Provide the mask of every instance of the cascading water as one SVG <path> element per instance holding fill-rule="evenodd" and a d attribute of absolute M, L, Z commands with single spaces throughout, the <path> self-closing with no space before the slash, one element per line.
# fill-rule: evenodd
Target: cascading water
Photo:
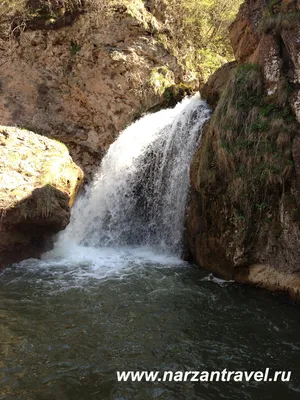
<path fill-rule="evenodd" d="M 164 110 L 144 117 L 126 129 L 110 148 L 85 195 L 79 200 L 73 212 L 70 224 L 60 237 L 54 252 L 60 249 L 59 254 L 63 255 L 62 248 L 69 247 L 72 242 L 76 245 L 88 247 L 117 247 L 145 245 L 162 249 L 176 254 L 180 252 L 189 179 L 189 166 L 198 141 L 199 141 L 203 124 L 209 117 L 210 111 L 206 103 L 201 100 L 199 94 L 193 97 L 185 99 L 173 109 Z"/>

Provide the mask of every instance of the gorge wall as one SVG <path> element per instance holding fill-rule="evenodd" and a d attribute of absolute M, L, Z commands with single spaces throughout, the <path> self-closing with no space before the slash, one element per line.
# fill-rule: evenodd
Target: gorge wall
<path fill-rule="evenodd" d="M 300 296 L 300 246 L 300 203 L 299 199 L 300 181 L 300 59 L 299 55 L 300 15 L 300 1 L 286 1 L 246 0 L 231 28 L 231 39 L 237 62 L 228 65 L 217 71 L 202 91 L 214 109 L 212 119 L 206 126 L 201 145 L 194 158 L 191 170 L 191 192 L 188 212 L 186 238 L 191 255 L 201 266 L 225 278 L 256 285 L 272 290 L 286 291 L 295 296 Z"/>
<path fill-rule="evenodd" d="M 151 1 L 146 9 L 144 2 L 124 1 L 106 13 L 102 10 L 95 12 L 84 10 L 75 16 L 65 14 L 58 9 L 56 19 L 36 16 L 36 12 L 41 13 L 37 6 L 32 21 L 16 24 L 9 38 L 2 35 L 0 42 L 0 124 L 24 127 L 49 137 L 58 139 L 67 145 L 75 162 L 82 167 L 87 177 L 91 176 L 94 169 L 99 163 L 102 156 L 119 132 L 144 112 L 167 101 L 164 95 L 165 89 L 183 80 L 183 72 L 171 50 L 167 49 L 160 37 L 161 33 L 167 34 L 164 22 L 159 20 L 160 15 L 158 7 L 154 16 L 151 12 L 156 3 Z M 61 3 L 52 1 L 53 6 Z M 12 16 L 11 23 L 17 19 Z"/>

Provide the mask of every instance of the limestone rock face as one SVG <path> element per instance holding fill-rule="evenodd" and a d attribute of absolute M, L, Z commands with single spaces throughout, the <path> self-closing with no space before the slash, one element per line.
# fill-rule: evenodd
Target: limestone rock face
<path fill-rule="evenodd" d="M 162 102 L 164 89 L 180 81 L 182 72 L 175 57 L 165 47 L 159 39 L 160 33 L 164 33 L 164 23 L 160 21 L 147 10 L 143 2 L 132 5 L 129 1 L 127 6 L 116 7 L 109 15 L 88 13 L 81 14 L 71 25 L 55 29 L 50 26 L 43 28 L 30 26 L 14 40 L 7 41 L 3 40 L 0 44 L 0 119 L 2 124 L 26 127 L 40 134 L 59 139 L 68 146 L 71 155 L 76 163 L 82 167 L 87 177 L 91 176 L 104 153 L 120 131 L 143 113 Z"/>
<path fill-rule="evenodd" d="M 230 31 L 230 35 L 236 59 L 241 63 L 252 63 L 261 65 L 264 75 L 266 88 L 268 95 L 272 95 L 280 88 L 281 80 L 284 76 L 289 83 L 292 94 L 289 98 L 290 103 L 296 115 L 298 122 L 300 122 L 300 91 L 299 87 L 300 81 L 300 45 L 299 41 L 300 29 L 300 20 L 299 16 L 300 8 L 300 0 L 280 0 L 274 1 L 260 0 L 250 1 L 248 0 L 242 5 L 236 21 L 232 25 Z"/>
<path fill-rule="evenodd" d="M 252 284 L 271 290 L 287 292 L 300 298 L 300 177 L 300 95 L 299 88 L 300 55 L 299 40 L 300 34 L 299 1 L 282 1 L 246 0 L 231 28 L 231 38 L 238 65 L 223 67 L 209 80 L 202 93 L 215 110 L 203 133 L 201 144 L 195 155 L 191 169 L 191 189 L 187 220 L 186 240 L 191 256 L 198 264 L 224 278 Z"/>
<path fill-rule="evenodd" d="M 26 130 L 1 126 L 0 131 L 0 235 L 0 268 L 11 262 L 17 262 L 30 257 L 38 257 L 45 248 L 51 235 L 58 232 L 67 226 L 70 216 L 70 208 L 83 181 L 83 172 L 72 160 L 65 145 L 56 141 L 49 139 Z"/>

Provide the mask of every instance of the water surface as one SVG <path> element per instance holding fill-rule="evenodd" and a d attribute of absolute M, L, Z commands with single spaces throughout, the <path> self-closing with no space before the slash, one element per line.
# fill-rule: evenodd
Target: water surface
<path fill-rule="evenodd" d="M 76 253 L 68 261 L 50 260 L 41 261 L 29 260 L 6 270 L 0 275 L 0 303 L 1 337 L 0 358 L 0 400 L 95 400 L 164 399 L 169 400 L 216 399 L 298 399 L 300 395 L 300 367 L 299 308 L 282 297 L 252 288 L 210 281 L 207 273 L 177 259 L 143 249 L 123 249 L 90 250 L 80 259 Z M 115 370 L 223 370 L 259 370 L 267 367 L 276 370 L 292 370 L 293 378 L 290 383 L 140 383 L 117 383 Z"/>

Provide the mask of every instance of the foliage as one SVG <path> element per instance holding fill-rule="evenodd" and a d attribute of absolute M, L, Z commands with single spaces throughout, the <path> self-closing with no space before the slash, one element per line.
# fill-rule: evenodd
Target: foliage
<path fill-rule="evenodd" d="M 233 59 L 233 54 L 230 42 L 228 28 L 233 21 L 236 15 L 242 0 L 166 0 L 168 6 L 166 11 L 169 16 L 172 35 L 177 42 L 175 46 L 181 50 L 183 62 L 188 68 L 191 80 L 200 75 L 200 79 L 204 81 L 218 68 L 224 63 Z"/>
<path fill-rule="evenodd" d="M 174 75 L 172 71 L 170 70 L 165 66 L 160 66 L 162 67 L 157 67 L 152 70 L 150 74 L 149 82 L 152 87 L 157 94 L 162 95 L 168 87 L 172 86 L 175 82 L 174 81 Z"/>

